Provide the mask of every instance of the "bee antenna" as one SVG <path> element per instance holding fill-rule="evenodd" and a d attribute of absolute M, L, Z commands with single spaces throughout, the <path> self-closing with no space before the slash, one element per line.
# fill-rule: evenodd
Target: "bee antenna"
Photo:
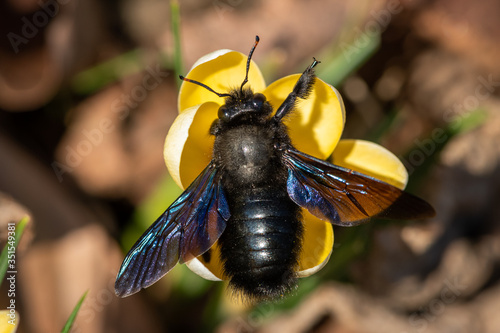
<path fill-rule="evenodd" d="M 243 87 L 248 81 L 248 76 L 250 64 L 251 59 L 255 49 L 258 44 L 260 40 L 259 36 L 256 36 L 255 39 L 255 43 L 249 53 L 246 66 L 246 73 L 245 78 L 241 85 L 240 90 L 242 93 Z"/>
<path fill-rule="evenodd" d="M 213 90 L 213 89 L 202 83 L 191 79 L 189 79 L 181 75 L 179 75 L 179 78 L 184 81 L 193 83 L 202 87 L 217 95 L 219 97 L 229 97 L 232 95 L 225 93 L 219 93 Z"/>

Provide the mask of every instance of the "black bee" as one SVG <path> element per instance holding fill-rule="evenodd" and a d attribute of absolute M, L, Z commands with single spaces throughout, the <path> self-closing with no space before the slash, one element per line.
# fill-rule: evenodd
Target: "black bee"
<path fill-rule="evenodd" d="M 228 93 L 218 93 L 202 83 L 181 77 L 185 81 L 202 86 L 226 100 L 210 130 L 215 137 L 212 160 L 187 189 L 145 232 L 128 253 L 119 271 L 115 285 L 116 295 L 125 297 L 153 284 L 173 268 L 178 262 L 183 263 L 204 254 L 218 241 L 225 276 L 229 279 L 230 286 L 253 300 L 270 299 L 282 296 L 296 285 L 296 274 L 303 235 L 301 208 L 305 208 L 314 215 L 335 225 L 352 226 L 365 222 L 374 216 L 393 219 L 411 219 L 433 216 L 434 210 L 428 203 L 393 186 L 369 176 L 334 165 L 296 150 L 292 144 L 282 119 L 292 112 L 298 99 L 307 99 L 315 80 L 314 67 L 319 63 L 315 59 L 303 73 L 288 96 L 275 112 L 265 96 L 244 87 L 247 82 L 251 57 L 259 41 L 258 36 L 249 54 L 246 66 L 246 76 L 240 87 Z"/>

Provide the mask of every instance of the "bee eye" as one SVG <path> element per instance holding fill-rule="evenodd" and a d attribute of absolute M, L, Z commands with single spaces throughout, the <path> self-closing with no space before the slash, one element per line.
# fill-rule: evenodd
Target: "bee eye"
<path fill-rule="evenodd" d="M 262 108 L 263 105 L 266 100 L 266 98 L 263 94 L 259 93 L 256 93 L 253 97 L 252 101 L 253 107 L 254 107 L 258 109 Z"/>
<path fill-rule="evenodd" d="M 229 118 L 228 111 L 229 111 L 227 107 L 224 105 L 222 105 L 218 110 L 218 118 L 222 120 L 228 120 Z"/>

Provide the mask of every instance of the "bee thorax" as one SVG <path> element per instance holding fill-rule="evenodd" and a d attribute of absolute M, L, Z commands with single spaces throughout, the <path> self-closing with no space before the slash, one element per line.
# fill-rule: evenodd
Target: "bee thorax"
<path fill-rule="evenodd" d="M 215 158 L 224 166 L 228 176 L 236 181 L 241 185 L 254 185 L 266 180 L 265 178 L 270 175 L 274 164 L 279 160 L 276 155 L 272 134 L 269 129 L 252 126 L 242 126 L 228 131 L 217 137 L 214 149 Z"/>

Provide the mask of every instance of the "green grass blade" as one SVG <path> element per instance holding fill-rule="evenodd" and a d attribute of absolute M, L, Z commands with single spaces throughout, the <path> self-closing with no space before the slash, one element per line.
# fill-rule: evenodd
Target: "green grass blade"
<path fill-rule="evenodd" d="M 21 237 L 26 226 L 29 221 L 29 217 L 25 215 L 17 224 L 15 228 L 15 234 L 14 236 L 9 235 L 7 241 L 7 242 L 0 255 L 0 285 L 3 281 L 7 270 L 16 271 L 15 265 L 9 268 L 8 259 L 8 254 L 15 254 L 15 250 L 19 243 Z M 9 238 L 13 237 L 13 239 Z"/>
<path fill-rule="evenodd" d="M 475 129 L 488 120 L 488 114 L 486 110 L 482 109 L 476 109 L 464 115 L 457 115 L 446 127 L 434 129 L 440 130 L 442 134 L 439 141 L 434 140 L 432 135 L 417 141 L 421 144 L 416 144 L 403 156 L 399 158 L 404 160 L 405 165 L 408 170 L 410 177 L 406 190 L 412 193 L 418 185 L 421 184 L 428 174 L 431 168 L 435 165 L 444 149 L 454 137 L 461 135 Z M 416 162 L 412 160 L 412 155 L 417 153 L 425 158 Z M 424 151 L 421 146 L 423 141 L 428 143 L 430 152 Z"/>
<path fill-rule="evenodd" d="M 338 87 L 346 78 L 358 69 L 380 48 L 381 42 L 380 35 L 377 34 L 372 36 L 364 35 L 355 40 L 351 43 L 341 43 L 339 50 L 331 59 L 322 59 L 322 66 L 317 68 L 317 75 L 323 80 Z"/>
<path fill-rule="evenodd" d="M 66 323 L 61 332 L 62 333 L 66 333 L 70 332 L 72 326 L 77 316 L 79 310 L 88 292 L 87 290 L 82 296 L 73 310 Z"/>
<path fill-rule="evenodd" d="M 107 85 L 123 78 L 139 72 L 143 70 L 145 66 L 143 58 L 143 52 L 139 49 L 134 49 L 81 72 L 75 75 L 71 82 L 71 87 L 73 91 L 79 94 L 84 95 L 90 94 L 95 92 Z"/>
<path fill-rule="evenodd" d="M 176 0 L 170 0 L 171 22 L 171 26 L 174 42 L 174 71 L 177 79 L 179 75 L 185 75 L 182 60 L 182 54 L 180 36 L 180 11 L 179 2 Z M 177 87 L 179 88 L 182 82 L 181 80 L 176 79 Z"/>

